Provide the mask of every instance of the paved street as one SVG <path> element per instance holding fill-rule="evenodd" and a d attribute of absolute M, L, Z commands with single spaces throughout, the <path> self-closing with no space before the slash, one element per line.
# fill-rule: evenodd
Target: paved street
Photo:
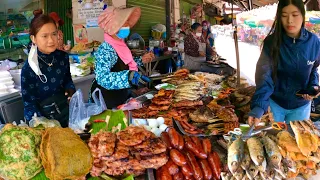
<path fill-rule="evenodd" d="M 248 43 L 240 42 L 239 40 L 239 48 L 240 64 L 241 76 L 247 78 L 249 82 L 253 84 L 254 82 L 254 78 L 256 66 L 256 64 L 260 55 L 260 47 L 252 45 Z M 219 55 L 226 59 L 230 66 L 237 68 L 236 63 L 235 47 L 233 39 L 231 37 L 219 35 L 215 40 L 215 46 L 217 51 Z"/>

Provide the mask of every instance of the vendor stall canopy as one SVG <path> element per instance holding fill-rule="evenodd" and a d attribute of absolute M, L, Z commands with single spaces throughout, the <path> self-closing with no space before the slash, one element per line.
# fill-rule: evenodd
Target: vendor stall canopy
<path fill-rule="evenodd" d="M 250 1 L 252 1 L 252 8 L 257 8 L 268 5 L 273 4 L 278 2 L 278 0 L 252 0 Z M 248 3 L 250 0 L 236 0 L 232 0 L 233 3 L 234 1 L 234 5 L 237 5 L 241 10 L 245 11 L 250 10 L 249 7 Z M 205 0 L 206 3 L 221 4 L 221 0 L 211 0 Z M 228 2 L 232 2 L 228 0 L 222 0 L 223 1 Z M 309 1 L 307 0 L 303 0 L 303 2 Z"/>

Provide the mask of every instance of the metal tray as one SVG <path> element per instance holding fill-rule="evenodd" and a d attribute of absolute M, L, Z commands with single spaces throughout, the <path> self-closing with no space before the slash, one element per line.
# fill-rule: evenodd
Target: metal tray
<path fill-rule="evenodd" d="M 147 98 L 147 97 L 152 95 L 153 97 L 156 93 L 157 95 L 157 91 L 152 91 L 148 92 L 140 96 L 133 98 L 143 103 L 152 100 Z"/>

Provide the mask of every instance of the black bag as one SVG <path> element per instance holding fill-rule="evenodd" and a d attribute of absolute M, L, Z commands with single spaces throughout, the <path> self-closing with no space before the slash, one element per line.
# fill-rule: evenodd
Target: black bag
<path fill-rule="evenodd" d="M 46 99 L 39 103 L 41 114 L 42 112 L 42 115 L 49 119 L 54 119 L 59 121 L 62 127 L 68 127 L 69 117 L 69 107 L 67 97 L 62 93 L 50 97 Z"/>

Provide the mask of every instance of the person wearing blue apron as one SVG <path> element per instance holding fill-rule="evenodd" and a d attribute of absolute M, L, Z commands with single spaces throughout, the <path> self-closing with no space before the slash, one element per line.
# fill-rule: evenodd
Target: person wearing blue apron
<path fill-rule="evenodd" d="M 135 7 L 122 9 L 108 6 L 98 18 L 99 25 L 104 31 L 104 42 L 100 45 L 98 49 L 94 54 L 96 60 L 95 63 L 95 71 L 96 77 L 93 81 L 91 89 L 91 93 L 98 87 L 101 91 L 108 109 L 116 108 L 118 106 L 125 103 L 127 99 L 131 97 L 130 89 L 133 88 L 145 85 L 150 81 L 150 79 L 138 72 L 138 66 L 142 66 L 143 64 L 151 61 L 154 57 L 153 53 L 148 53 L 140 57 L 133 57 L 130 50 L 127 46 L 124 40 L 130 34 L 130 30 L 136 23 L 140 17 L 141 13 L 141 9 L 139 7 Z"/>

